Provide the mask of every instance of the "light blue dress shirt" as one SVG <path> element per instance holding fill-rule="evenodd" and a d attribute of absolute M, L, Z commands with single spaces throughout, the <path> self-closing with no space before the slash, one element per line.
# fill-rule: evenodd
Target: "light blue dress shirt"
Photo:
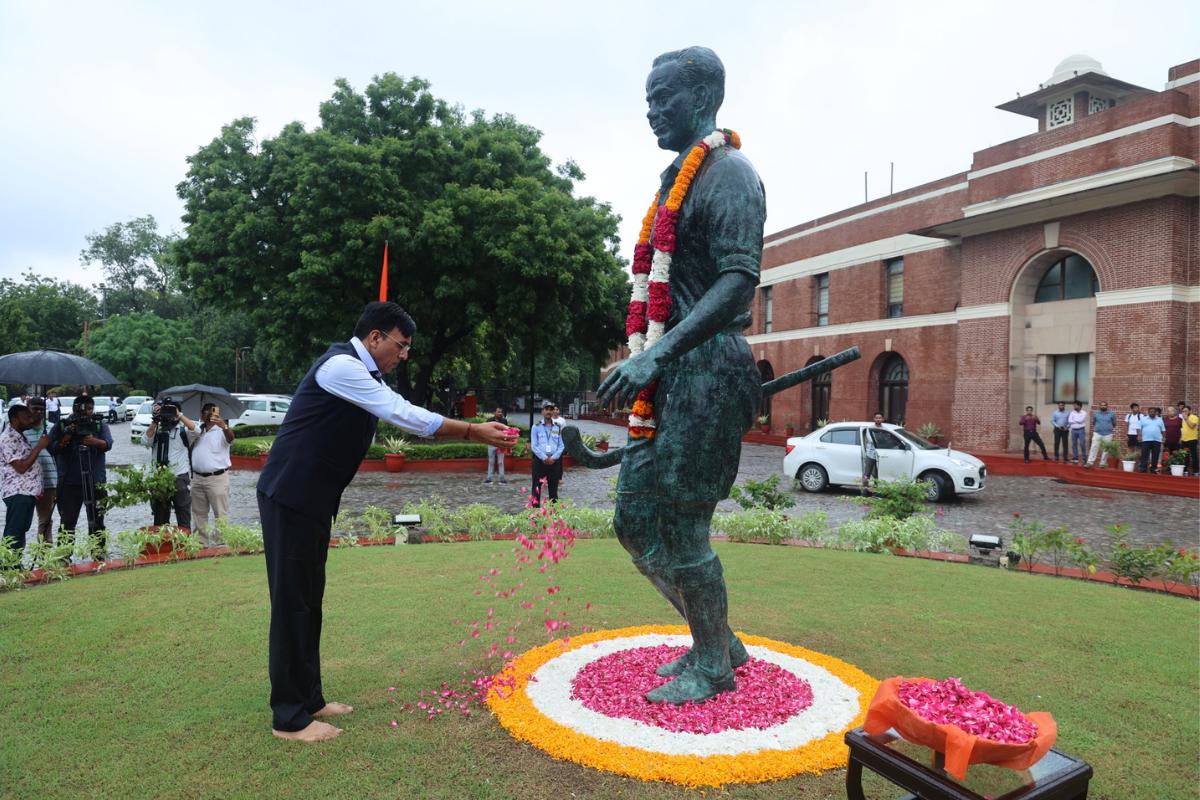
<path fill-rule="evenodd" d="M 359 338 L 353 337 L 350 342 L 358 354 L 358 359 L 348 354 L 331 356 L 318 370 L 315 380 L 322 389 L 367 411 L 378 418 L 395 425 L 418 436 L 428 438 L 433 436 L 443 423 L 443 416 L 412 404 L 371 375 L 371 371 L 379 371 L 376 363 Z"/>
<path fill-rule="evenodd" d="M 1154 417 L 1146 416 L 1141 420 L 1140 427 L 1141 438 L 1143 442 L 1162 442 L 1165 429 L 1165 425 L 1161 417 Z"/>
<path fill-rule="evenodd" d="M 557 460 L 561 457 L 564 447 L 559 427 L 553 424 L 546 424 L 544 422 L 534 426 L 531 432 L 531 448 L 534 455 L 544 461 L 550 458 Z"/>

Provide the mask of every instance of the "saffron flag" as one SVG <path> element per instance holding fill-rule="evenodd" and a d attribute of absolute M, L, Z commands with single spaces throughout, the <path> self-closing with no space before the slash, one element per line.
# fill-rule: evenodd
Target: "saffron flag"
<path fill-rule="evenodd" d="M 385 241 L 385 247 L 383 253 L 383 258 L 380 281 L 379 298 L 379 302 L 386 302 L 388 291 L 388 242 Z"/>

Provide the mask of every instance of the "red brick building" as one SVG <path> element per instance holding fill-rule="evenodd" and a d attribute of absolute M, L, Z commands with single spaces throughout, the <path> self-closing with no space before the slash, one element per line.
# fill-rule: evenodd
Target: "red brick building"
<path fill-rule="evenodd" d="M 1033 405 L 1047 425 L 1055 401 L 1108 402 L 1118 413 L 1131 402 L 1165 406 L 1185 397 L 1200 402 L 1200 257 L 1198 235 L 1200 59 L 1172 68 L 1161 92 L 1109 78 L 1090 57 L 1072 56 L 1037 91 L 997 107 L 1036 119 L 1036 133 L 974 153 L 969 170 L 768 235 L 751 329 L 746 332 L 764 378 L 777 376 L 856 344 L 863 359 L 836 371 L 825 382 L 803 385 L 775 396 L 766 408 L 776 432 L 789 423 L 808 431 L 818 419 L 864 419 L 877 410 L 913 429 L 932 422 L 957 445 L 987 451 L 1018 449 L 1022 440 L 1016 421 L 1026 405 Z"/>

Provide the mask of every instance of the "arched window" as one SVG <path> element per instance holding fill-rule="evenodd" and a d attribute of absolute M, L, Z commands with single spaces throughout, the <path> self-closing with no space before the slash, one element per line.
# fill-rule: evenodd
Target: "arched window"
<path fill-rule="evenodd" d="M 1037 287 L 1034 302 L 1039 303 L 1093 297 L 1099 291 L 1098 280 L 1090 263 L 1080 255 L 1072 254 L 1054 263 L 1048 268 Z"/>
<path fill-rule="evenodd" d="M 766 383 L 775 379 L 773 368 L 768 361 L 762 360 L 757 363 L 760 379 L 760 383 Z M 761 416 L 771 417 L 771 398 L 765 395 L 761 400 L 759 412 Z"/>
<path fill-rule="evenodd" d="M 879 389 L 879 409 L 887 422 L 899 424 L 904 423 L 908 389 L 908 369 L 903 357 L 893 353 L 887 359 L 880 370 Z"/>
<path fill-rule="evenodd" d="M 816 377 L 811 383 L 811 413 L 809 430 L 817 430 L 819 420 L 828 420 L 830 405 L 832 378 L 832 371 L 828 371 Z M 820 356 L 814 356 L 807 362 L 807 366 L 822 360 Z"/>

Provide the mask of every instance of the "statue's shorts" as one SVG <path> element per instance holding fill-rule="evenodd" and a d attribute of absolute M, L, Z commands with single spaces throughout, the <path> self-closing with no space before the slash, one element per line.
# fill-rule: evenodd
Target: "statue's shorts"
<path fill-rule="evenodd" d="M 761 401 L 760 377 L 749 346 L 740 332 L 719 333 L 667 367 L 660 378 L 654 402 L 657 433 L 653 439 L 631 439 L 625 448 L 617 486 L 618 496 L 653 494 L 660 503 L 714 504 L 727 497 L 738 472 L 742 436 L 751 428 Z"/>

